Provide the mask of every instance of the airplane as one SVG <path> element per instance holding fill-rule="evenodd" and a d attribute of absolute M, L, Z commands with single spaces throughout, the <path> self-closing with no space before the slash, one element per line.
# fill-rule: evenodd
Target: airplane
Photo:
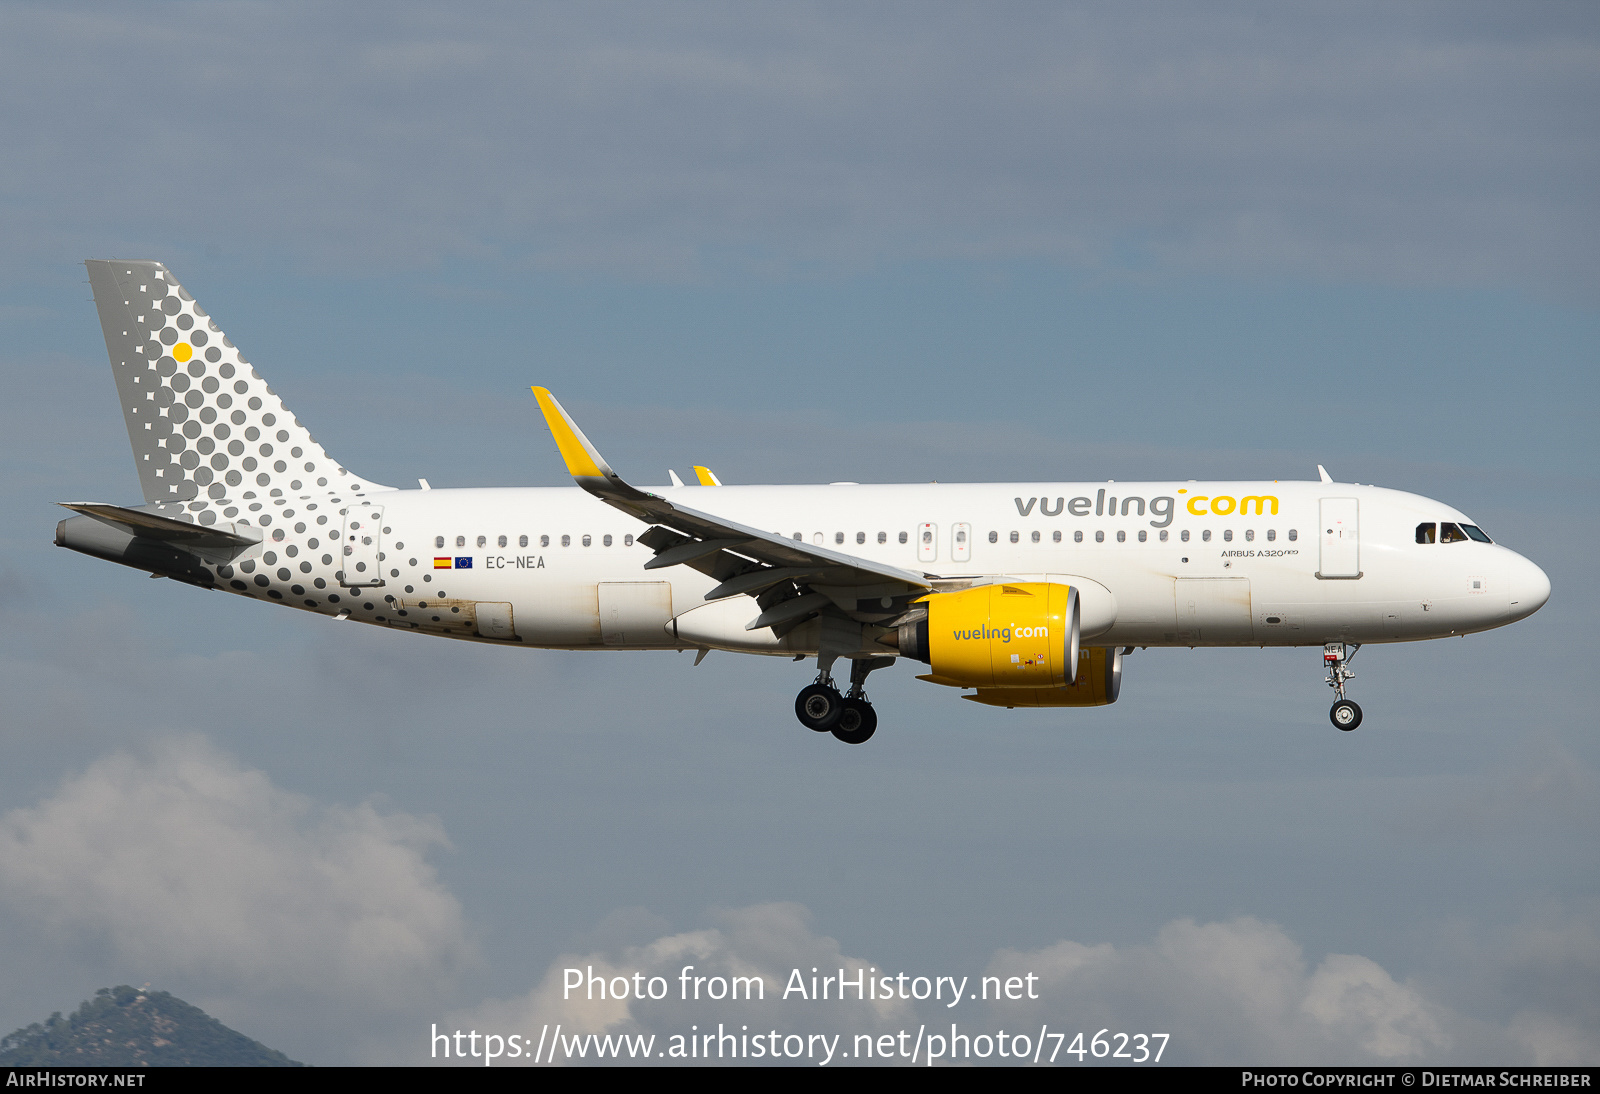
<path fill-rule="evenodd" d="M 547 388 L 531 388 L 575 488 L 400 489 L 358 476 L 331 458 L 173 274 L 157 261 L 86 262 L 144 497 L 144 504 L 61 503 L 77 514 L 58 523 L 55 544 L 160 576 L 344 620 L 453 639 L 548 649 L 697 651 L 695 665 L 712 650 L 816 660 L 816 675 L 794 702 L 801 724 L 854 745 L 873 737 L 878 717 L 864 690 L 868 675 L 905 658 L 928 667 L 917 679 L 961 690 L 968 701 L 1009 708 L 1090 707 L 1118 700 L 1124 656 L 1144 647 L 1322 646 L 1334 726 L 1354 731 L 1363 712 L 1346 694 L 1352 656 L 1364 645 L 1451 637 L 1500 627 L 1535 613 L 1550 597 L 1550 580 L 1535 563 L 1496 543 L 1460 510 L 1412 493 L 1334 481 L 1319 464 L 1319 481 L 1185 481 L 729 486 L 700 465 L 694 482 L 642 490 L 619 477 Z M 850 666 L 843 694 L 832 673 L 841 659 Z"/>

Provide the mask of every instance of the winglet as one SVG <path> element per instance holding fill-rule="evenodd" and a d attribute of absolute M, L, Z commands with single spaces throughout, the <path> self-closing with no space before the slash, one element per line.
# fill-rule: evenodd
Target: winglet
<path fill-rule="evenodd" d="M 616 474 L 549 390 L 534 385 L 531 389 L 536 397 L 568 470 L 579 486 L 604 499 L 640 499 L 649 496 L 627 484 Z"/>
<path fill-rule="evenodd" d="M 591 443 L 548 389 L 536 386 L 531 388 L 538 401 L 569 472 L 576 479 L 609 477 L 614 474 Z"/>
<path fill-rule="evenodd" d="M 699 484 L 703 486 L 722 486 L 721 482 L 709 468 L 701 465 L 694 465 L 693 469 L 697 477 Z"/>

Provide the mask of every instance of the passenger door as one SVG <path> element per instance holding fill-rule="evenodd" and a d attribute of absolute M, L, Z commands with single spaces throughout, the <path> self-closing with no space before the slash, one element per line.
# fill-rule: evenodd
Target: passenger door
<path fill-rule="evenodd" d="M 1358 500 L 1353 498 L 1323 498 L 1320 502 L 1320 519 L 1319 532 L 1321 539 L 1320 566 L 1316 576 L 1320 578 L 1357 578 L 1361 577 L 1359 549 Z"/>
<path fill-rule="evenodd" d="M 351 505 L 345 512 L 342 541 L 340 585 L 350 588 L 375 587 L 384 585 L 381 566 L 381 536 L 384 508 L 366 503 Z"/>

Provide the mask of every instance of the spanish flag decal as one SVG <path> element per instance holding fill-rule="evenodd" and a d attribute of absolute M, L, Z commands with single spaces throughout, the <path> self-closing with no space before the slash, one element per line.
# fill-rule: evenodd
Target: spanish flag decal
<path fill-rule="evenodd" d="M 449 557 L 435 557 L 433 560 L 433 569 L 452 569 L 452 559 Z"/>

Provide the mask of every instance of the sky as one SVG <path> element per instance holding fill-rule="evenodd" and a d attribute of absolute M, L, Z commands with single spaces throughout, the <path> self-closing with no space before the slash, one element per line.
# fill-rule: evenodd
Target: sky
<path fill-rule="evenodd" d="M 1592 671 L 1600 292 L 1600 14 L 1586 4 L 546 4 L 12 4 L 0 8 L 0 376 L 5 505 L 0 518 L 0 1027 L 11 1030 L 122 982 L 168 990 L 291 1057 L 319 1064 L 434 1064 L 433 1027 L 534 1036 L 542 1027 L 671 1037 L 718 1026 L 844 1036 L 938 1029 L 1169 1034 L 1163 1063 L 1600 1063 L 1600 688 Z M 791 713 L 806 667 L 757 657 L 505 650 L 350 627 L 160 580 L 52 547 L 57 501 L 137 502 L 138 491 L 82 259 L 151 258 L 169 265 L 338 461 L 390 486 L 565 485 L 563 467 L 526 387 L 550 386 L 622 475 L 647 484 L 707 463 L 728 483 L 1313 477 L 1320 462 L 1338 479 L 1409 489 L 1459 508 L 1551 575 L 1552 600 L 1528 621 L 1463 640 L 1369 647 L 1355 664 L 1361 730 L 1333 730 L 1317 650 L 1136 651 L 1113 707 L 1050 712 L 977 709 L 897 668 L 873 677 L 880 731 L 859 749 L 806 733 Z M 778 998 L 794 967 L 928 977 L 1036 976 L 1036 999 L 963 1002 Z M 663 976 L 669 1000 L 563 1000 L 570 967 Z M 678 1000 L 683 965 L 709 976 L 764 975 L 765 1001 Z"/>

